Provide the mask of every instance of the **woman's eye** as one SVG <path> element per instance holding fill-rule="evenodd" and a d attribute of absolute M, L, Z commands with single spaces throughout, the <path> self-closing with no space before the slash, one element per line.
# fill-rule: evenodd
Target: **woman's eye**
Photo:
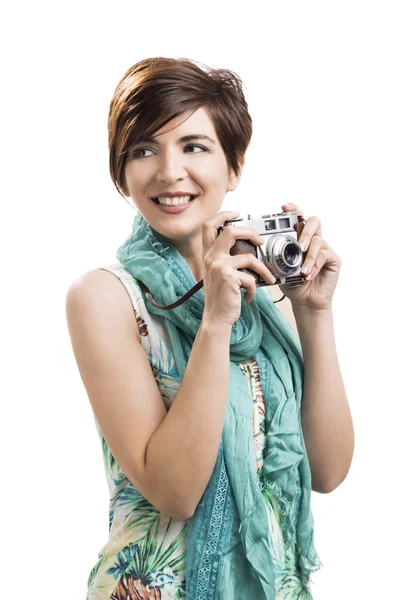
<path fill-rule="evenodd" d="M 142 155 L 140 157 L 139 154 L 140 152 L 144 152 L 148 151 L 152 152 L 152 150 L 148 148 L 140 148 L 130 153 L 131 158 L 142 158 L 146 157 Z M 203 151 L 205 152 L 209 151 L 205 148 L 199 145 L 189 145 L 185 147 L 185 150 L 189 148 L 199 148 Z M 196 152 L 188 152 L 191 153 L 198 153 Z"/>
<path fill-rule="evenodd" d="M 139 156 L 137 155 L 141 152 L 151 151 L 149 149 L 145 149 L 145 148 L 143 149 L 138 149 L 132 153 L 132 157 L 137 158 L 135 157 L 141 158 L 144 156 Z"/>
<path fill-rule="evenodd" d="M 190 146 L 186 146 L 185 150 L 187 148 L 199 148 L 204 151 L 207 151 L 207 149 L 199 145 L 188 145 Z"/>

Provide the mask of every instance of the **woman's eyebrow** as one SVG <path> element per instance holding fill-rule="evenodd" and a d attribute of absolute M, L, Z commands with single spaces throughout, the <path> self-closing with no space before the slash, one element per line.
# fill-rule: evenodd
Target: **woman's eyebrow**
<path fill-rule="evenodd" d="M 208 136 L 203 134 L 190 134 L 188 135 L 183 136 L 177 140 L 179 141 L 177 142 L 181 143 L 192 140 L 207 140 L 214 144 L 216 144 L 216 142 Z M 142 138 L 136 143 L 153 143 L 157 145 L 159 145 L 159 143 L 156 138 L 152 137 L 145 137 L 147 138 Z"/>

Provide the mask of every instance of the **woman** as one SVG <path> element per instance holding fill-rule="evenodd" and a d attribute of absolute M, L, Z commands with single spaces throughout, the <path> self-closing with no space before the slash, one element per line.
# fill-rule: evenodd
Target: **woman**
<path fill-rule="evenodd" d="M 265 286 L 256 286 L 254 277 L 242 270 L 251 268 L 271 286 L 276 281 L 269 269 L 250 253 L 231 256 L 230 250 L 239 238 L 261 245 L 263 238 L 249 227 L 220 227 L 239 215 L 221 209 L 225 194 L 238 186 L 253 128 L 239 78 L 231 71 L 202 68 L 187 59 L 154 58 L 144 60 L 131 67 L 119 82 L 111 102 L 108 122 L 111 177 L 120 195 L 130 197 L 138 211 L 131 234 L 117 252 L 118 263 L 86 273 L 72 284 L 67 295 L 68 326 L 76 359 L 93 411 L 102 446 L 110 494 L 109 536 L 89 576 L 87 599 L 171 598 L 248 600 L 310 598 L 310 574 L 323 566 L 313 546 L 313 521 L 310 506 L 310 489 L 323 493 L 333 490 L 347 475 L 353 452 L 353 429 L 333 340 L 332 301 L 341 262 L 322 237 L 320 220 L 314 216 L 296 226 L 299 240 L 304 243 L 309 276 L 300 287 L 279 286 L 291 302 L 299 337 L 274 303 Z M 201 281 L 204 286 L 178 306 L 166 309 Z M 282 208 L 302 214 L 301 208 L 291 205 Z"/>

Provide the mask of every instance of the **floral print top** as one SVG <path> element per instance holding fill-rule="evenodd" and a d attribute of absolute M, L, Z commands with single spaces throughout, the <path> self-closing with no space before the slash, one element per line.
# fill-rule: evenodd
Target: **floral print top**
<path fill-rule="evenodd" d="M 101 444 L 106 476 L 110 495 L 109 506 L 109 537 L 98 553 L 98 559 L 89 573 L 87 584 L 86 600 L 137 600 L 141 599 L 174 600 L 185 598 L 185 566 L 187 521 L 175 519 L 163 514 L 146 500 L 128 479 L 113 456 L 94 417 Z M 262 468 L 265 452 L 265 407 L 256 360 L 251 360 L 239 365 L 246 379 L 253 402 L 253 418 L 255 465 L 263 495 L 274 553 L 276 600 L 312 600 L 310 590 L 301 583 L 293 549 L 286 549 L 280 525 L 280 514 L 277 502 L 271 493 L 261 485 L 263 476 Z M 139 284 L 120 263 L 101 268 L 109 271 L 119 278 L 129 295 L 139 328 L 141 344 L 146 352 L 156 381 L 165 405 L 168 411 L 177 394 L 180 384 L 169 337 L 158 316 L 148 313 Z M 220 600 L 227 600 L 221 588 Z M 244 581 L 243 599 L 246 597 Z"/>

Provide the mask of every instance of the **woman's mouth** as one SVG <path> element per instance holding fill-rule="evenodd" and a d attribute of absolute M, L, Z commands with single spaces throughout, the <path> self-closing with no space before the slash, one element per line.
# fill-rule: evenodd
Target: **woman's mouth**
<path fill-rule="evenodd" d="M 191 204 L 198 196 L 190 196 L 189 200 L 180 204 L 176 203 L 177 204 L 162 204 L 158 198 L 150 198 L 163 212 L 172 214 L 176 214 L 182 212 L 188 208 Z"/>

